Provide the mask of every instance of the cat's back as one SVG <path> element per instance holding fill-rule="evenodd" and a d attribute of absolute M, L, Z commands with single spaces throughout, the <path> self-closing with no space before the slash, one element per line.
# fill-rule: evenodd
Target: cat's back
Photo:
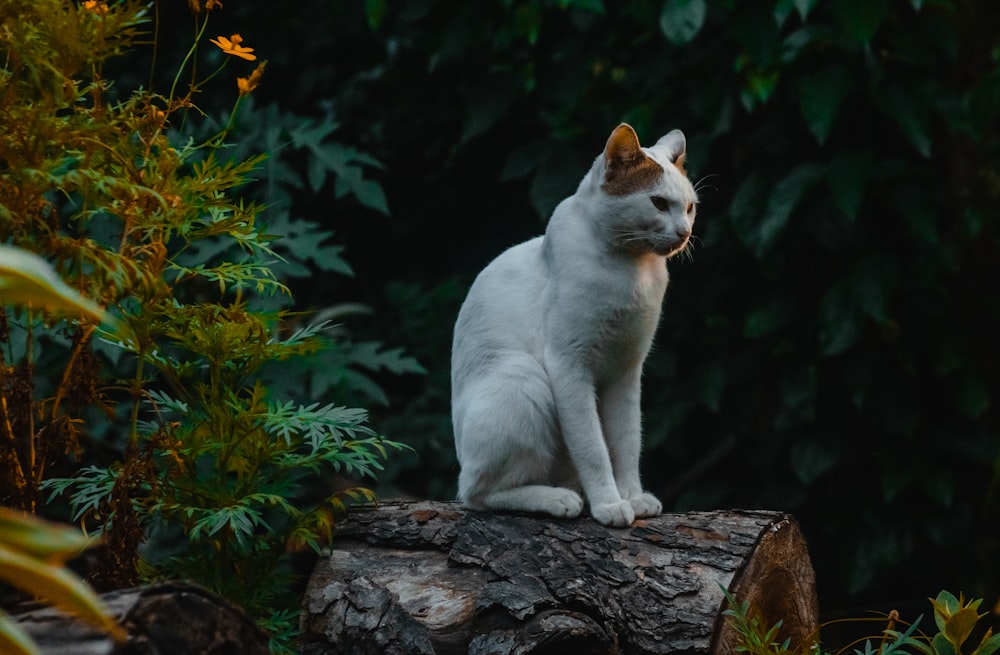
<path fill-rule="evenodd" d="M 503 350 L 535 351 L 541 347 L 542 319 L 541 303 L 547 281 L 547 265 L 542 253 L 543 237 L 539 236 L 510 248 L 499 255 L 480 272 L 472 285 L 459 313 L 454 332 L 453 353 L 454 368 L 458 369 Z"/>
<path fill-rule="evenodd" d="M 488 264 L 475 279 L 463 304 L 456 325 L 456 334 L 477 326 L 505 324 L 521 325 L 537 316 L 538 303 L 546 282 L 546 263 L 542 255 L 543 237 L 539 236 L 507 249 Z"/>

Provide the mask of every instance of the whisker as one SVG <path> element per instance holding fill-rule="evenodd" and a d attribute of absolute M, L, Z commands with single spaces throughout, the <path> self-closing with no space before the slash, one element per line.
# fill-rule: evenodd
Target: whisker
<path fill-rule="evenodd" d="M 718 187 L 707 183 L 708 180 L 714 177 L 722 177 L 722 174 L 709 174 L 702 177 L 693 185 L 696 193 L 700 192 L 703 190 L 718 191 Z"/>
<path fill-rule="evenodd" d="M 685 244 L 683 248 L 675 254 L 675 257 L 683 257 L 684 261 L 693 263 L 695 246 L 694 241 L 695 238 L 693 234 Z"/>

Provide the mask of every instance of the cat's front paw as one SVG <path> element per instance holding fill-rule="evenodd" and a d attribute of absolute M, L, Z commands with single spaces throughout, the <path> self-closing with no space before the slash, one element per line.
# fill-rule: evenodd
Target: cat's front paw
<path fill-rule="evenodd" d="M 606 526 L 613 527 L 625 527 L 632 523 L 635 517 L 635 512 L 630 501 L 625 500 L 621 500 L 617 502 L 591 506 L 591 514 L 596 521 Z"/>
<path fill-rule="evenodd" d="M 628 499 L 633 509 L 636 518 L 644 518 L 658 516 L 662 511 L 662 505 L 661 501 L 651 494 L 647 492 L 643 492 L 636 497 Z"/>

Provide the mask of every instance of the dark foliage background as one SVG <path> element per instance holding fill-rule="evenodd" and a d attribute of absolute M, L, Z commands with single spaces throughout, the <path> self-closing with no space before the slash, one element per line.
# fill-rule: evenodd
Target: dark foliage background
<path fill-rule="evenodd" d="M 209 30 L 241 34 L 269 64 L 242 129 L 266 133 L 269 108 L 335 127 L 334 139 L 380 161 L 362 172 L 384 190 L 388 216 L 338 189 L 282 196 L 279 209 L 334 231 L 354 275 L 316 268 L 314 277 L 294 290 L 304 308 L 361 300 L 374 311 L 351 321 L 353 333 L 407 349 L 427 372 L 380 378 L 387 404 L 374 410 L 381 431 L 416 448 L 417 456 L 401 456 L 383 479 L 394 492 L 450 499 L 457 470 L 450 440 L 448 365 L 452 323 L 474 273 L 503 249 L 541 231 L 551 207 L 573 189 L 617 122 L 629 121 L 647 144 L 677 126 L 688 136 L 689 172 L 703 187 L 693 258 L 675 263 L 655 352 L 646 364 L 644 480 L 669 508 L 764 507 L 794 512 L 809 537 L 823 609 L 920 607 L 942 587 L 995 601 L 1000 591 L 996 485 L 1000 459 L 998 328 L 1000 316 L 1000 6 L 968 0 L 777 0 L 770 2 L 667 0 L 304 1 L 293 3 L 228 0 Z M 191 20 L 182 2 L 160 7 L 163 42 Z"/>

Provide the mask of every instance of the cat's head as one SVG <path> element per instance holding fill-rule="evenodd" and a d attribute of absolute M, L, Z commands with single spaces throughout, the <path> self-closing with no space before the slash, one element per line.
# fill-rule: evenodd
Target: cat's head
<path fill-rule="evenodd" d="M 672 130 L 649 148 L 642 147 L 633 128 L 624 122 L 611 133 L 602 156 L 598 157 L 592 174 L 596 174 L 603 208 L 602 221 L 613 249 L 637 255 L 650 253 L 670 257 L 683 250 L 689 242 L 697 208 L 697 195 L 683 168 L 686 151 L 686 139 L 680 130 Z"/>

